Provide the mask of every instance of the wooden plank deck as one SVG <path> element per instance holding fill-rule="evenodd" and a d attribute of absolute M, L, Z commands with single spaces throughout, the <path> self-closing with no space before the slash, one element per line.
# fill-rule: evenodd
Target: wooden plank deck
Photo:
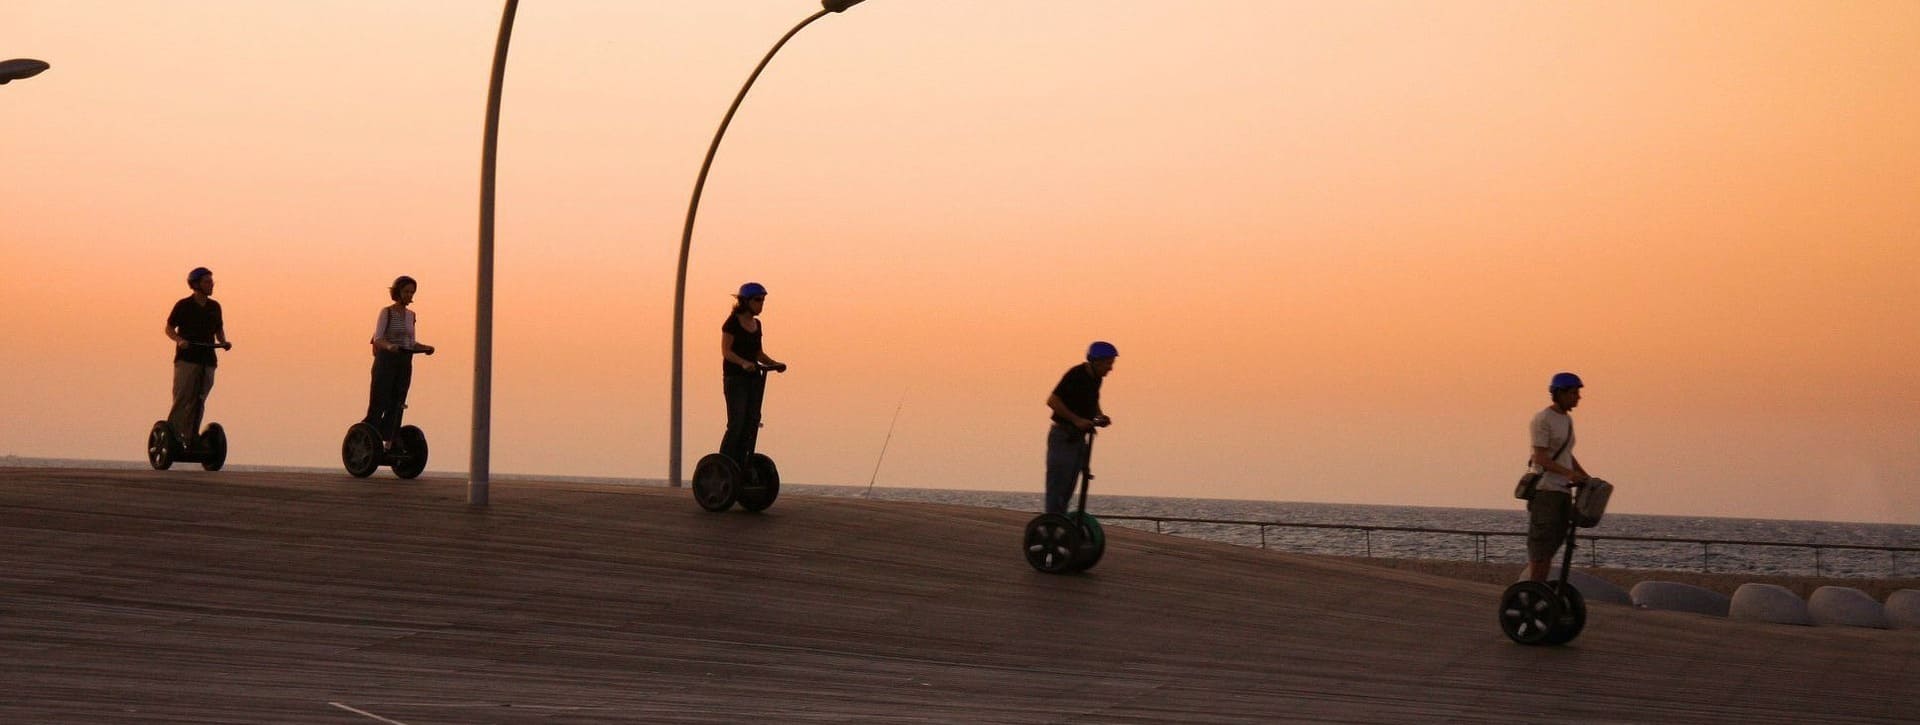
<path fill-rule="evenodd" d="M 1911 722 L 1920 715 L 1920 632 L 1792 628 L 1594 605 L 1586 634 L 1566 649 L 1513 646 L 1493 623 L 1497 587 L 1113 528 L 1107 557 L 1090 576 L 1050 577 L 1031 572 L 1017 551 L 1024 513 L 937 505 L 787 496 L 765 515 L 702 513 L 684 490 L 496 481 L 490 510 L 465 507 L 464 482 L 299 474 L 0 469 L 0 722 L 452 723 L 765 722 L 1544 722 Z"/>

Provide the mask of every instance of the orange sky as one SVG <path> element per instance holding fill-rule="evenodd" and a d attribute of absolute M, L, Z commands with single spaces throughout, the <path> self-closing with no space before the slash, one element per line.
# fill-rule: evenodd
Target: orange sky
<path fill-rule="evenodd" d="M 1920 520 L 1920 343 L 1911 316 L 1920 306 L 1920 4 L 1908 2 L 1356 3 L 1088 0 L 1035 3 L 874 0 L 809 27 L 774 62 L 735 120 L 707 189 L 689 278 L 688 461 L 715 446 L 723 420 L 713 340 L 734 286 L 750 278 L 770 286 L 768 349 L 794 368 L 772 384 L 762 443 L 791 482 L 866 483 L 895 405 L 906 400 L 880 485 L 1039 490 L 1046 390 L 1094 337 L 1121 346 L 1106 405 L 1118 420 L 1097 451 L 1103 493 L 1504 507 L 1547 376 L 1571 368 L 1589 379 L 1577 455 L 1620 488 L 1616 511 L 1910 522 Z M 159 329 L 189 267 L 213 267 L 237 349 L 224 361 L 209 412 L 231 431 L 234 462 L 335 466 L 340 434 L 365 411 L 368 329 L 394 275 L 418 277 L 421 338 L 444 352 L 418 362 L 408 418 L 433 437 L 433 472 L 464 469 L 470 406 L 477 150 L 497 3 L 13 0 L 0 21 L 0 57 L 41 57 L 53 70 L 0 88 L 0 285 L 16 302 L 1 309 L 0 455 L 133 459 L 168 400 L 170 350 Z M 510 61 L 501 144 L 494 470 L 655 478 L 665 475 L 672 267 L 687 194 L 715 122 L 766 46 L 817 6 L 797 0 L 676 3 L 525 0 Z"/>

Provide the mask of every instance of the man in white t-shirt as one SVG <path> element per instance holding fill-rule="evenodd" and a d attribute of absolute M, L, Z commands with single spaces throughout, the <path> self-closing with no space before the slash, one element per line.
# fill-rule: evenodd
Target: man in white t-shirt
<path fill-rule="evenodd" d="M 1566 539 L 1572 515 L 1570 484 L 1586 482 L 1590 477 L 1573 454 L 1574 432 L 1570 412 L 1581 400 L 1582 380 L 1572 372 L 1560 372 L 1551 378 L 1549 391 L 1553 404 L 1537 413 L 1532 419 L 1530 429 L 1532 453 L 1531 470 L 1541 474 L 1534 496 L 1528 501 L 1529 525 L 1527 541 L 1529 562 L 1523 574 L 1523 580 L 1546 581 L 1554 555 Z"/>

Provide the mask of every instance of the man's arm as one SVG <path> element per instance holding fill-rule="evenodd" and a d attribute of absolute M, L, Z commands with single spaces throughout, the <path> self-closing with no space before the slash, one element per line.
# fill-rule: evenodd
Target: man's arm
<path fill-rule="evenodd" d="M 1094 427 L 1093 421 L 1079 416 L 1072 411 L 1057 395 L 1050 394 L 1046 402 L 1049 408 L 1062 418 L 1067 420 L 1077 428 L 1084 431 Z"/>
<path fill-rule="evenodd" d="M 1560 465 L 1552 459 L 1551 452 L 1547 448 L 1535 446 L 1532 461 L 1544 470 L 1563 476 L 1574 482 L 1581 482 L 1588 478 L 1586 473 L 1578 468 L 1577 458 L 1575 461 L 1575 468 L 1568 468 Z"/>

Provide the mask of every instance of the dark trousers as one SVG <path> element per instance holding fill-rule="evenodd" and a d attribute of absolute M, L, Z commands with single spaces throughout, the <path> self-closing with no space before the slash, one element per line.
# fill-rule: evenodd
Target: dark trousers
<path fill-rule="evenodd" d="M 371 377 L 369 409 L 364 421 L 379 430 L 384 441 L 393 441 L 401 424 L 401 420 L 410 386 L 412 361 L 408 353 L 379 351 L 375 353 Z"/>
<path fill-rule="evenodd" d="M 765 376 L 761 374 L 747 375 L 725 375 L 723 381 L 727 412 L 727 426 L 720 448 L 720 453 L 745 466 L 750 456 L 755 452 L 766 383 Z"/>
<path fill-rule="evenodd" d="M 1085 435 L 1074 427 L 1056 424 L 1048 431 L 1045 478 L 1045 513 L 1064 514 L 1070 506 L 1078 484 L 1078 477 L 1085 463 Z"/>

